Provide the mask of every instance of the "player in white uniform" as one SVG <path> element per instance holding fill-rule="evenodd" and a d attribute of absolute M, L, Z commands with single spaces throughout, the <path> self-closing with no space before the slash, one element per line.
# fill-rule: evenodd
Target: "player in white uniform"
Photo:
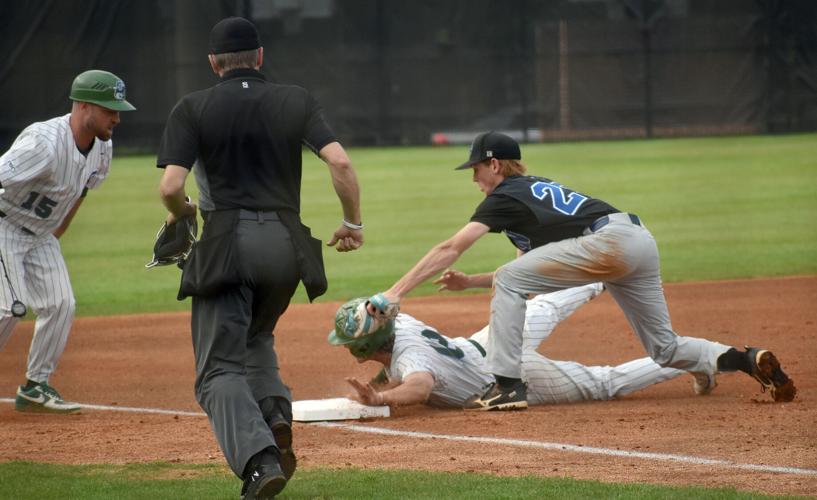
<path fill-rule="evenodd" d="M 367 299 L 354 299 L 340 308 L 336 317 L 336 328 L 329 336 L 330 343 L 347 346 L 360 362 L 371 360 L 381 362 L 386 369 L 391 388 L 379 391 L 370 383 L 365 383 L 353 378 L 347 379 L 355 391 L 352 398 L 369 405 L 404 405 L 422 403 L 439 407 L 461 407 L 470 399 L 480 394 L 494 380 L 484 358 L 489 332 L 488 326 L 469 338 L 450 338 L 403 312 L 372 335 L 353 337 L 347 333 L 356 331 L 356 309 Z M 576 362 L 550 360 L 535 351 L 542 341 L 549 336 L 558 323 L 603 291 L 602 284 L 592 284 L 537 296 L 528 302 L 524 332 L 523 377 L 528 383 L 527 400 L 530 405 L 565 403 L 586 400 L 608 400 L 681 375 L 684 371 L 661 367 L 648 357 L 635 360 L 616 366 L 586 366 Z"/>
<path fill-rule="evenodd" d="M 0 349 L 4 346 L 18 321 L 30 308 L 37 317 L 29 353 L 25 385 L 18 387 L 15 407 L 19 411 L 33 411 L 67 413 L 79 410 L 79 405 L 66 402 L 48 382 L 64 349 L 74 316 L 75 302 L 67 270 L 58 239 L 66 230 L 81 204 L 88 189 L 97 188 L 108 174 L 112 153 L 111 132 L 119 122 L 119 112 L 136 109 L 125 100 L 125 86 L 121 79 L 105 71 L 89 70 L 74 78 L 70 94 L 73 105 L 69 114 L 29 125 L 17 138 L 9 150 L 0 157 L 0 286 Z"/>

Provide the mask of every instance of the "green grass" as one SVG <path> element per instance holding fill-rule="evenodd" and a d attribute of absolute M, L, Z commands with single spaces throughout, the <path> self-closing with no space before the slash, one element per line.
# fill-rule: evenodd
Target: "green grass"
<path fill-rule="evenodd" d="M 640 216 L 656 237 L 662 256 L 663 275 L 666 282 L 806 274 L 817 274 L 817 227 L 812 220 L 817 208 L 817 134 L 798 135 L 523 145 L 523 156 L 532 174 L 546 176 Z M 361 182 L 366 243 L 360 251 L 340 254 L 329 248 L 325 253 L 330 289 L 321 300 L 342 300 L 387 288 L 435 244 L 448 237 L 466 223 L 482 196 L 466 172 L 453 170 L 467 155 L 467 147 L 353 148 L 350 152 Z M 115 157 L 111 175 L 99 190 L 91 193 L 62 241 L 81 315 L 92 315 L 189 309 L 189 303 L 175 301 L 179 271 L 172 267 L 147 270 L 142 266 L 149 260 L 154 235 L 165 215 L 156 191 L 161 171 L 155 168 L 153 156 Z M 325 242 L 340 222 L 341 212 L 325 165 L 309 153 L 305 153 L 302 219 Z M 468 272 L 490 271 L 513 257 L 515 251 L 502 235 L 488 234 L 462 257 L 456 267 Z M 434 293 L 434 287 L 427 284 L 417 289 L 413 295 Z M 300 289 L 295 300 L 305 302 L 305 295 Z M 191 175 L 187 189 L 196 192 Z"/>
<path fill-rule="evenodd" d="M 613 484 L 564 478 L 544 478 L 532 477 L 510 478 L 471 473 L 422 473 L 416 472 L 348 469 L 342 470 L 311 469 L 299 471 L 279 498 L 284 499 L 457 499 L 469 498 L 498 499 L 543 499 L 547 498 L 572 499 L 609 498 L 726 500 L 773 498 L 765 495 L 751 494 L 728 489 L 685 488 L 638 484 Z M 79 499 L 155 500 L 188 498 L 209 499 L 237 499 L 241 483 L 222 466 L 208 465 L 137 464 L 124 466 L 106 465 L 84 465 L 74 466 L 11 462 L 0 465 L 0 498 L 12 498 L 20 500 Z"/>

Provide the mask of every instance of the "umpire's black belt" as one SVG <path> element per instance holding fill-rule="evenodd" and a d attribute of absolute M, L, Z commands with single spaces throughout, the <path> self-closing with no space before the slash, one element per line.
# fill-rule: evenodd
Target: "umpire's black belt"
<path fill-rule="evenodd" d="M 18 226 L 20 230 L 24 233 L 28 235 L 34 236 L 37 234 L 23 226 Z M 0 218 L 4 218 L 8 216 L 4 211 L 0 211 Z"/>
<path fill-rule="evenodd" d="M 279 221 L 281 220 L 277 212 L 278 211 L 261 211 L 244 209 L 240 209 L 238 219 L 241 220 L 254 220 L 262 223 L 265 221 Z"/>
<path fill-rule="evenodd" d="M 588 226 L 589 232 L 594 233 L 601 229 L 609 223 L 611 215 L 613 216 L 626 215 L 629 219 L 629 220 L 633 225 L 642 226 L 641 222 L 638 216 L 634 214 L 627 213 L 625 214 L 617 213 L 603 216 L 597 219 Z"/>

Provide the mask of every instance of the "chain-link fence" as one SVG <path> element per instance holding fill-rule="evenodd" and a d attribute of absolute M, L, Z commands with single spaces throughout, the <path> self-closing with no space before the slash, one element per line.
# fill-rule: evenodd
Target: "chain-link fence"
<path fill-rule="evenodd" d="M 126 115 L 116 133 L 116 145 L 151 152 L 158 142 L 167 114 L 181 95 L 216 83 L 206 59 L 208 33 L 215 21 L 230 15 L 243 15 L 257 23 L 265 50 L 264 73 L 272 80 L 305 86 L 318 98 L 342 141 L 347 145 L 452 143 L 469 142 L 477 132 L 489 129 L 503 130 L 525 141 L 778 132 L 817 130 L 817 2 L 802 0 L 450 0 L 175 0 L 29 0 L 22 2 L 3 1 L 0 19 L 4 59 L 0 66 L 0 142 L 5 148 L 26 124 L 69 112 L 68 89 L 75 74 L 94 67 L 114 72 L 127 82 L 129 99 L 139 110 Z"/>

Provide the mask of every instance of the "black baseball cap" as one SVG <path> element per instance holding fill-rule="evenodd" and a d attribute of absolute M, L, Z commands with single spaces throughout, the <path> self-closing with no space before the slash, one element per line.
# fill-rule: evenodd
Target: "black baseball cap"
<path fill-rule="evenodd" d="M 455 170 L 462 170 L 470 168 L 475 164 L 490 158 L 495 158 L 499 160 L 511 159 L 514 160 L 521 160 L 521 153 L 518 143 L 510 137 L 504 134 L 492 131 L 478 135 L 471 144 L 469 160 L 456 168 Z"/>
<path fill-rule="evenodd" d="M 256 28 L 253 23 L 246 19 L 241 17 L 229 17 L 220 21 L 212 28 L 209 38 L 209 48 L 211 54 L 217 54 L 235 52 L 256 49 L 261 46 L 259 36 Z"/>

